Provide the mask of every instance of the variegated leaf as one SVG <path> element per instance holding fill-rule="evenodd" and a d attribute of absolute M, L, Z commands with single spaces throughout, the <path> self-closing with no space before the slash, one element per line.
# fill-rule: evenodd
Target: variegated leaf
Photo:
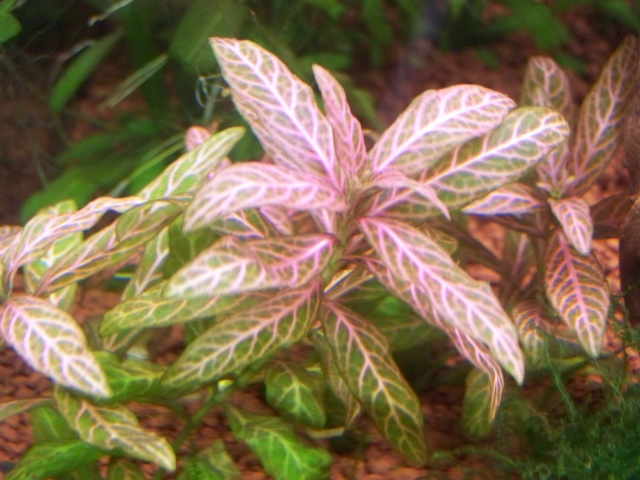
<path fill-rule="evenodd" d="M 586 352 L 594 358 L 599 354 L 610 302 L 608 286 L 601 268 L 593 254 L 586 256 L 581 255 L 572 247 L 560 232 L 556 232 L 547 247 L 545 262 L 545 288 L 547 296 L 564 321 L 574 330 Z"/>
<path fill-rule="evenodd" d="M 610 58 L 582 104 L 568 167 L 574 181 L 569 188 L 568 195 L 580 197 L 589 189 L 609 162 L 618 145 L 621 136 L 623 116 L 634 85 L 637 79 L 639 49 L 637 37 L 629 35 L 622 43 Z"/>
<path fill-rule="evenodd" d="M 271 361 L 264 367 L 264 378 L 266 390 L 266 400 L 269 405 L 278 411 L 283 418 L 296 423 L 319 429 L 325 427 L 326 417 L 323 398 L 325 383 L 324 378 L 317 372 L 309 371 L 297 363 L 280 361 Z"/>
<path fill-rule="evenodd" d="M 245 130 L 240 127 L 233 127 L 217 133 L 209 138 L 196 148 L 186 153 L 166 168 L 162 174 L 157 177 L 140 191 L 139 195 L 147 200 L 157 199 L 194 191 L 204 178 L 207 173 L 216 169 L 233 147 L 244 134 Z"/>
<path fill-rule="evenodd" d="M 382 217 L 398 219 L 410 223 L 415 223 L 424 222 L 442 214 L 442 209 L 438 208 L 432 200 L 418 193 L 414 190 L 407 188 L 397 188 L 393 189 L 384 189 L 375 193 L 361 203 L 359 210 L 363 216 Z M 438 199 L 439 206 L 443 204 L 448 213 L 448 208 Z"/>
<path fill-rule="evenodd" d="M 263 238 L 273 236 L 281 236 L 281 232 L 272 225 L 265 217 L 259 208 L 238 211 L 206 225 L 210 229 L 221 234 L 233 235 L 238 238 L 247 239 Z M 288 234 L 294 233 L 289 229 Z"/>
<path fill-rule="evenodd" d="M 546 207 L 545 199 L 541 198 L 539 193 L 536 189 L 521 183 L 512 183 L 499 188 L 493 191 L 487 195 L 474 201 L 467 205 L 461 210 L 468 214 L 489 216 L 490 215 L 518 215 L 527 213 Z"/>
<path fill-rule="evenodd" d="M 257 361 L 265 359 L 278 350 L 296 342 L 306 335 L 316 315 L 320 299 L 320 283 L 316 280 L 305 287 L 276 294 L 273 298 L 245 311 L 233 315 L 212 327 L 191 343 L 175 363 L 170 366 L 163 379 L 163 384 L 171 388 L 187 388 L 209 383 L 231 372 L 235 372 Z"/>
<path fill-rule="evenodd" d="M 334 358 L 334 355 L 328 342 L 324 335 L 316 331 L 313 336 L 313 343 L 316 350 L 320 356 L 321 367 L 324 375 L 327 380 L 332 392 L 344 406 L 344 427 L 346 431 L 351 428 L 361 414 L 362 407 L 357 398 L 353 395 L 339 371 Z"/>
<path fill-rule="evenodd" d="M 406 193 L 402 191 L 406 189 L 411 192 L 414 199 L 416 194 L 431 204 L 431 207 L 436 209 L 448 219 L 451 219 L 446 205 L 439 199 L 434 189 L 422 182 L 420 182 L 405 176 L 401 173 L 393 170 L 387 170 L 377 174 L 371 179 L 370 183 L 373 188 L 391 189 L 397 194 L 389 196 L 390 202 L 383 208 L 385 210 L 392 206 L 394 201 L 400 203 L 406 197 Z"/>
<path fill-rule="evenodd" d="M 362 169 L 366 167 L 367 156 L 362 129 L 358 120 L 354 117 L 348 104 L 344 90 L 334 77 L 326 70 L 318 65 L 313 65 L 314 76 L 320 90 L 324 106 L 326 116 L 333 130 L 334 146 L 338 162 L 344 172 L 348 172 L 350 182 L 363 175 Z"/>
<path fill-rule="evenodd" d="M 568 125 L 561 115 L 551 109 L 544 107 L 522 107 L 508 114 L 497 128 L 483 137 L 471 140 L 444 157 L 430 170 L 424 174 L 427 183 L 436 190 L 441 200 L 450 208 L 460 207 L 501 186 L 516 181 L 553 149 L 558 147 L 567 137 L 569 133 Z"/>
<path fill-rule="evenodd" d="M 582 255 L 588 255 L 591 250 L 591 245 L 593 234 L 593 223 L 590 214 L 589 206 L 581 199 L 574 197 L 570 197 L 557 200 L 549 199 L 549 203 L 553 213 L 560 224 L 566 237 L 574 248 Z"/>
<path fill-rule="evenodd" d="M 95 234 L 57 260 L 44 274 L 36 291 L 39 295 L 49 294 L 58 289 L 79 281 L 100 271 L 109 266 L 116 265 L 133 255 L 140 247 L 154 238 L 181 212 L 181 207 L 172 201 L 152 201 L 129 210 L 115 222 Z"/>
<path fill-rule="evenodd" d="M 309 172 L 300 172 L 276 165 L 258 162 L 245 162 L 232 165 L 219 171 L 196 193 L 185 214 L 184 227 L 187 232 L 203 227 L 229 214 L 246 209 L 265 206 L 276 206 L 296 210 L 326 209 L 334 211 L 344 210 L 346 205 L 339 192 L 327 183 L 327 179 Z"/>
<path fill-rule="evenodd" d="M 564 71 L 558 66 L 554 60 L 548 57 L 536 56 L 529 59 L 525 72 L 520 102 L 522 106 L 529 105 L 546 106 L 554 108 L 561 113 L 570 125 L 574 122 L 575 108 L 569 80 Z M 540 102 L 539 91 L 544 97 L 544 101 Z"/>
<path fill-rule="evenodd" d="M 101 216 L 110 210 L 122 212 L 140 204 L 143 200 L 139 197 L 116 198 L 102 197 L 91 202 L 77 212 L 59 213 L 44 212 L 33 217 L 25 226 L 21 234 L 19 242 L 12 248 L 7 265 L 8 269 L 7 274 L 43 255 L 56 240 L 71 233 L 84 231 L 94 226 Z"/>
<path fill-rule="evenodd" d="M 550 334 L 548 327 L 550 323 L 542 307 L 538 302 L 531 300 L 523 300 L 516 304 L 512 311 L 512 316 L 518 331 L 523 350 L 528 360 L 532 367 L 536 368 L 541 366 L 545 360 L 546 348 L 547 342 L 544 336 Z"/>
<path fill-rule="evenodd" d="M 425 306 L 418 312 L 429 311 L 432 307 L 450 328 L 458 328 L 472 338 L 488 345 L 493 355 L 512 376 L 520 383 L 524 375 L 524 369 L 522 353 L 518 345 L 517 333 L 510 319 L 504 311 L 487 283 L 474 280 L 465 273 L 437 243 L 420 231 L 403 223 L 388 219 L 363 218 L 358 222 L 367 239 L 391 274 L 402 281 L 420 288 L 426 295 L 415 294 L 414 302 Z"/>
<path fill-rule="evenodd" d="M 186 132 L 184 137 L 185 149 L 189 151 L 193 150 L 204 143 L 212 134 L 205 128 L 201 126 L 196 125 L 188 128 Z"/>
<path fill-rule="evenodd" d="M 146 244 L 140 260 L 131 278 L 121 296 L 121 302 L 139 295 L 152 285 L 157 283 L 164 278 L 163 269 L 164 263 L 169 254 L 169 238 L 168 227 L 165 227 L 160 233 Z"/>
<path fill-rule="evenodd" d="M 470 85 L 458 85 L 439 90 L 430 90 L 415 98 L 409 106 L 383 134 L 370 152 L 373 173 L 377 173 L 392 168 L 408 176 L 416 174 L 428 168 L 449 150 L 470 139 L 485 134 L 499 124 L 508 111 L 515 107 L 514 102 L 503 94 L 478 86 Z"/>
<path fill-rule="evenodd" d="M 240 241 L 232 237 L 226 237 L 217 242 L 176 273 L 170 280 L 165 293 L 170 297 L 189 297 L 221 295 L 276 288 L 295 288 L 305 284 L 320 274 L 327 264 L 335 248 L 336 240 L 333 236 L 320 234 L 310 234 L 285 237 Z"/>
<path fill-rule="evenodd" d="M 294 432 L 293 426 L 275 416 L 255 415 L 227 405 L 225 412 L 232 431 L 233 437 L 246 443 L 259 459 L 266 473 L 275 480 L 299 479 L 304 480 L 328 479 L 332 458 L 328 451 L 322 448 L 307 445 L 298 438 Z"/>
<path fill-rule="evenodd" d="M 492 421 L 494 416 L 492 401 L 492 391 L 494 386 L 490 377 L 484 372 L 477 369 L 473 369 L 467 374 L 465 385 L 465 393 L 463 401 L 462 414 L 462 424 L 466 432 L 474 437 L 481 438 L 486 436 L 490 431 Z"/>
<path fill-rule="evenodd" d="M 64 389 L 58 388 L 53 391 L 58 408 L 69 424 L 78 434 L 83 441 L 102 449 L 110 451 L 123 451 L 128 455 L 141 460 L 156 463 L 166 470 L 171 471 L 175 470 L 176 462 L 175 455 L 169 443 L 163 438 L 140 427 L 137 418 L 132 412 L 122 405 L 117 404 L 109 405 L 97 405 L 74 395 Z"/>
<path fill-rule="evenodd" d="M 232 311 L 240 311 L 254 305 L 256 301 L 263 299 L 261 295 L 254 293 L 229 296 L 207 296 L 179 299 L 166 299 L 162 294 L 167 282 L 162 282 L 140 295 L 118 304 L 117 306 L 105 313 L 103 320 L 100 325 L 100 335 L 110 335 L 120 331 L 147 328 L 155 328 L 175 325 L 196 319 L 219 315 Z"/>
<path fill-rule="evenodd" d="M 104 374 L 87 345 L 86 339 L 81 329 L 71 316 L 43 299 L 33 296 L 16 294 L 6 301 L 0 313 L 0 330 L 7 341 L 31 367 L 49 377 L 59 384 L 99 398 L 107 398 L 111 393 Z"/>
<path fill-rule="evenodd" d="M 326 302 L 321 320 L 326 338 L 331 348 L 334 360 L 351 393 L 358 399 L 366 413 L 370 416 L 385 439 L 410 462 L 421 465 L 425 463 L 427 458 L 427 449 L 419 400 L 402 375 L 389 352 L 386 340 L 376 329 L 365 320 L 354 313 L 330 302 Z"/>
<path fill-rule="evenodd" d="M 23 227 L 15 225 L 2 225 L 0 228 L 0 256 L 3 260 L 6 258 L 5 253 L 14 243 L 19 241 L 21 234 L 23 230 Z"/>
<path fill-rule="evenodd" d="M 290 169 L 327 175 L 332 178 L 335 187 L 340 188 L 340 184 L 334 176 L 336 165 L 332 128 L 317 106 L 312 89 L 292 74 L 278 58 L 251 41 L 240 41 L 228 38 L 212 38 L 211 43 L 225 79 L 230 86 L 235 105 L 250 125 L 265 150 L 275 162 Z"/>

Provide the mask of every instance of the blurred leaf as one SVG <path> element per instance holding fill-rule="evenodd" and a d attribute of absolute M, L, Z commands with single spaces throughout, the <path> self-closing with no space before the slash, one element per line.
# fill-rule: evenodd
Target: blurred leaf
<path fill-rule="evenodd" d="M 21 32 L 22 28 L 21 24 L 12 14 L 7 11 L 0 10 L 0 44 L 4 43 L 16 36 Z"/>
<path fill-rule="evenodd" d="M 54 86 L 49 98 L 49 105 L 54 112 L 60 112 L 68 102 L 101 62 L 109 53 L 122 36 L 122 32 L 116 32 L 98 41 L 77 56 L 58 79 Z"/>
<path fill-rule="evenodd" d="M 326 417 L 323 405 L 324 379 L 316 372 L 312 372 L 294 363 L 278 361 L 268 362 L 264 370 L 266 391 L 266 399 L 269 405 L 276 409 L 280 414 L 285 419 L 317 429 L 324 427 Z"/>
<path fill-rule="evenodd" d="M 33 398 L 31 399 L 21 399 L 6 401 L 0 403 L 0 422 L 11 416 L 27 411 L 43 406 L 51 405 L 51 398 Z"/>
<path fill-rule="evenodd" d="M 156 364 L 132 358 L 120 362 L 116 356 L 108 352 L 100 351 L 95 353 L 96 358 L 105 373 L 110 389 L 113 392 L 109 399 L 110 402 L 120 402 L 139 399 L 139 398 L 153 396 L 157 394 L 161 376 L 163 375 L 166 368 Z"/>
<path fill-rule="evenodd" d="M 227 405 L 226 412 L 234 437 L 239 440 L 246 442 L 249 447 L 259 458 L 266 472 L 276 480 L 320 480 L 328 478 L 332 458 L 326 450 L 307 446 L 296 437 L 292 427 L 278 418 L 251 414 Z"/>
<path fill-rule="evenodd" d="M 117 459 L 113 459 L 109 464 L 107 475 L 107 480 L 145 480 L 146 477 L 139 467 L 124 459 L 119 458 Z"/>
<path fill-rule="evenodd" d="M 179 60 L 195 67 L 197 71 L 210 71 L 213 66 L 213 62 L 208 45 L 209 37 L 237 37 L 246 18 L 250 13 L 244 3 L 236 0 L 195 0 L 190 3 L 186 12 L 181 18 L 169 48 L 172 55 Z"/>
<path fill-rule="evenodd" d="M 467 376 L 465 392 L 462 409 L 462 423 L 466 432 L 475 437 L 480 438 L 486 437 L 490 431 L 492 418 L 491 393 L 493 386 L 492 382 L 488 375 L 482 371 L 477 369 L 472 369 Z"/>
<path fill-rule="evenodd" d="M 323 10 L 334 20 L 338 19 L 344 11 L 346 7 L 337 0 L 302 0 L 302 2 L 314 6 Z"/>
<path fill-rule="evenodd" d="M 6 475 L 5 480 L 42 480 L 61 475 L 96 461 L 104 455 L 103 451 L 80 440 L 60 440 L 53 442 L 33 445 L 20 460 L 13 470 Z"/>

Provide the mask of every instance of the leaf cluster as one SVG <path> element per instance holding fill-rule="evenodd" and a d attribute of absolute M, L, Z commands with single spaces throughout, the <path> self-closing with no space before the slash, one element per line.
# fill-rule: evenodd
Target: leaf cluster
<path fill-rule="evenodd" d="M 350 429 L 362 414 L 369 417 L 389 444 L 413 464 L 424 465 L 428 454 L 419 400 L 391 355 L 404 339 L 429 338 L 438 329 L 473 367 L 467 377 L 463 421 L 470 434 L 486 434 L 498 409 L 505 384 L 503 370 L 522 384 L 527 356 L 533 366 L 547 326 L 552 337 L 559 322 L 549 318 L 549 310 L 566 324 L 566 338 L 575 338 L 589 355 L 599 355 L 609 298 L 602 272 L 591 252 L 590 211 L 580 196 L 591 186 L 610 157 L 618 131 L 617 120 L 629 87 L 625 73 L 637 70 L 638 40 L 629 37 L 609 62 L 576 119 L 571 114 L 566 79 L 549 59 L 532 59 L 520 108 L 505 95 L 479 86 L 464 85 L 426 91 L 368 148 L 362 127 L 347 103 L 345 91 L 327 70 L 317 65 L 312 68 L 322 101 L 274 55 L 251 41 L 212 37 L 211 43 L 234 103 L 268 154 L 260 161 L 231 163 L 227 156 L 245 132 L 238 126 L 212 134 L 197 126 L 188 131 L 185 143 L 190 150 L 132 197 L 101 197 L 78 210 L 70 200 L 41 211 L 23 227 L 4 227 L 0 232 L 0 331 L 3 341 L 55 384 L 53 399 L 15 401 L 0 405 L 1 416 L 52 406 L 51 421 L 34 425 L 35 432 L 53 422 L 61 426 L 29 452 L 7 478 L 15 480 L 38 471 L 38 479 L 79 468 L 91 468 L 96 457 L 110 454 L 109 479 L 136 469 L 126 457 L 156 463 L 162 470 L 175 470 L 178 447 L 213 407 L 221 406 L 235 438 L 247 443 L 273 478 L 327 478 L 331 455 L 304 440 Z M 69 312 L 81 281 L 130 273 L 118 304 L 84 330 Z M 182 398 L 198 394 L 201 407 L 172 442 L 141 427 L 127 402 L 163 403 L 180 415 Z M 185 349 L 170 366 L 128 355 L 147 330 L 178 326 L 184 329 Z M 239 473 L 220 441 L 201 451 L 190 451 L 181 479 L 205 472 L 209 478 L 238 478 Z M 483 246 L 467 230 L 470 215 L 482 215 L 513 228 L 500 257 Z M 277 415 L 257 415 L 229 403 L 230 394 L 257 382 L 265 385 L 265 399 Z M 470 260 L 482 262 L 502 275 L 499 286 L 473 278 L 461 266 Z M 120 214 L 112 223 L 88 236 L 107 210 Z M 24 277 L 24 292 L 15 288 L 18 273 Z M 85 331 L 94 328 L 90 347 Z M 548 303 L 534 296 L 544 290 Z"/>

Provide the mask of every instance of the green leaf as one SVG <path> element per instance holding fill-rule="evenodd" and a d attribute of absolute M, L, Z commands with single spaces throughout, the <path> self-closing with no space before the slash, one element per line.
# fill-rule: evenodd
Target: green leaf
<path fill-rule="evenodd" d="M 477 369 L 472 369 L 467 376 L 465 393 L 462 410 L 462 423 L 466 432 L 475 437 L 480 438 L 486 437 L 490 431 L 493 416 L 491 399 L 492 395 L 493 384 L 489 376 L 482 371 Z"/>
<path fill-rule="evenodd" d="M 55 407 L 55 400 L 50 398 L 52 406 L 37 408 L 30 412 L 29 417 L 34 443 L 43 443 L 64 440 L 74 440 L 78 438 L 77 434 L 70 427 L 66 420 L 62 415 Z"/>
<path fill-rule="evenodd" d="M 128 358 L 121 363 L 116 356 L 108 352 L 101 351 L 94 354 L 107 377 L 108 383 L 113 393 L 109 400 L 111 402 L 120 402 L 152 396 L 158 392 L 160 380 L 166 369 L 165 367 L 152 363 L 132 358 Z"/>
<path fill-rule="evenodd" d="M 551 324 L 547 318 L 544 310 L 538 302 L 531 300 L 524 300 L 517 303 L 514 307 L 511 313 L 517 328 L 523 350 L 530 365 L 534 368 L 541 367 L 546 359 L 547 340 L 545 338 L 545 334 L 550 334 L 552 329 L 548 328 Z"/>
<path fill-rule="evenodd" d="M 49 97 L 49 105 L 54 112 L 60 112 L 65 106 L 71 98 L 88 78 L 121 38 L 122 32 L 118 31 L 96 42 L 77 56 L 58 79 Z"/>
<path fill-rule="evenodd" d="M 7 401 L 0 403 L 0 422 L 11 416 L 43 406 L 50 405 L 52 402 L 50 398 L 34 398 L 30 399 L 23 399 Z"/>
<path fill-rule="evenodd" d="M 637 77 L 639 52 L 638 39 L 634 36 L 628 36 L 608 60 L 598 79 L 589 92 L 581 107 L 568 169 L 574 178 L 567 195 L 580 197 L 589 189 L 609 162 L 618 145 L 622 129 L 622 120 Z"/>
<path fill-rule="evenodd" d="M 410 462 L 423 466 L 427 460 L 427 448 L 419 400 L 402 375 L 390 354 L 386 340 L 377 330 L 361 317 L 333 303 L 323 303 L 324 311 L 321 319 L 324 333 L 332 351 L 334 360 L 342 377 L 352 394 L 358 399 L 366 413 L 370 416 L 385 439 Z"/>
<path fill-rule="evenodd" d="M 247 443 L 249 447 L 259 458 L 267 474 L 277 480 L 320 480 L 329 478 L 329 471 L 332 461 L 330 454 L 324 449 L 308 447 L 296 437 L 291 426 L 276 417 L 262 416 L 247 413 L 227 405 L 226 412 L 234 437 Z"/>
<path fill-rule="evenodd" d="M 311 372 L 296 364 L 279 361 L 272 361 L 267 364 L 264 370 L 266 391 L 266 399 L 269 405 L 276 409 L 285 419 L 319 429 L 325 426 L 326 417 L 323 404 L 324 380 L 317 372 Z"/>
<path fill-rule="evenodd" d="M 105 376 L 93 355 L 89 350 L 82 330 L 71 316 L 48 302 L 37 297 L 26 295 L 13 295 L 4 305 L 0 315 L 0 330 L 7 341 L 31 367 L 49 377 L 59 384 L 99 398 L 106 398 L 111 394 Z"/>
<path fill-rule="evenodd" d="M 185 459 L 185 466 L 178 480 L 235 480 L 242 477 L 242 473 L 234 463 L 221 440 L 217 439 L 208 447 L 199 453 L 194 457 Z"/>
<path fill-rule="evenodd" d="M 222 131 L 210 137 L 196 148 L 187 152 L 169 166 L 157 177 L 139 192 L 139 196 L 148 200 L 164 198 L 194 191 L 204 179 L 207 173 L 216 169 L 233 147 L 244 134 L 244 128 L 234 127 Z"/>
<path fill-rule="evenodd" d="M 38 444 L 31 447 L 14 468 L 5 478 L 5 480 L 42 480 L 59 476 L 96 461 L 104 455 L 103 451 L 80 440 L 59 440 L 54 442 Z"/>
<path fill-rule="evenodd" d="M 142 293 L 149 287 L 156 284 L 164 279 L 164 264 L 169 255 L 169 238 L 168 227 L 165 227 L 160 233 L 146 244 L 140 260 L 131 278 L 121 296 L 121 301 L 125 301 Z"/>
<path fill-rule="evenodd" d="M 216 380 L 231 372 L 235 372 L 267 357 L 282 348 L 292 345 L 305 336 L 316 315 L 320 298 L 320 284 L 317 280 L 297 290 L 288 290 L 280 293 L 250 309 L 231 316 L 216 324 L 193 341 L 185 350 L 178 360 L 169 367 L 163 379 L 163 384 L 171 388 L 178 388 L 201 385 Z"/>
<path fill-rule="evenodd" d="M 557 200 L 549 199 L 549 204 L 554 215 L 559 222 L 563 230 L 565 236 L 576 250 L 582 255 L 588 255 L 591 250 L 591 244 L 594 228 L 589 207 L 586 202 L 581 199 L 572 197 Z"/>
<path fill-rule="evenodd" d="M 0 11 L 0 44 L 4 43 L 16 36 L 21 32 L 22 28 L 20 22 L 16 19 L 14 15 L 6 11 Z"/>
<path fill-rule="evenodd" d="M 498 125 L 506 114 L 515 106 L 514 102 L 503 94 L 478 86 L 463 85 L 437 90 L 430 90 L 415 98 L 408 107 L 388 129 L 384 132 L 371 151 L 370 155 L 373 172 L 377 173 L 392 168 L 408 176 L 420 173 L 432 165 L 448 151 L 466 141 L 486 133 Z"/>
<path fill-rule="evenodd" d="M 238 35 L 246 17 L 251 13 L 243 3 L 235 0 L 196 0 L 189 3 L 188 8 L 181 17 L 169 47 L 171 54 L 180 61 L 192 65 L 196 71 L 204 72 L 211 71 L 214 64 L 208 44 L 209 36 L 224 36 L 233 37 Z"/>
<path fill-rule="evenodd" d="M 140 460 L 152 462 L 157 464 L 166 470 L 171 471 L 175 469 L 175 454 L 167 441 L 154 433 L 146 431 L 140 427 L 134 414 L 124 406 L 118 405 L 96 405 L 84 399 L 77 397 L 66 391 L 58 388 L 54 392 L 54 397 L 58 404 L 58 408 L 70 424 L 77 432 L 82 440 L 103 450 L 122 452 Z"/>
<path fill-rule="evenodd" d="M 524 376 L 524 366 L 515 328 L 487 283 L 474 280 L 456 264 L 446 252 L 426 234 L 398 221 L 387 219 L 364 218 L 359 221 L 361 229 L 400 288 L 401 294 L 405 284 L 414 286 L 401 298 L 410 304 L 424 318 L 428 320 L 436 314 L 449 330 L 459 329 L 470 337 L 489 346 L 491 353 L 520 384 Z M 386 279 L 378 277 L 383 283 Z"/>
<path fill-rule="evenodd" d="M 145 476 L 141 470 L 134 464 L 124 459 L 112 459 L 109 465 L 107 473 L 107 480 L 145 480 Z"/>
<path fill-rule="evenodd" d="M 547 296 L 566 324 L 575 331 L 585 351 L 592 357 L 597 357 L 601 349 L 603 335 L 610 303 L 608 285 L 601 268 L 593 254 L 583 256 L 571 247 L 562 233 L 556 232 L 549 243 L 545 256 L 545 288 Z"/>
<path fill-rule="evenodd" d="M 207 247 L 211 245 L 215 240 L 219 238 L 218 234 L 208 229 L 202 229 L 195 232 L 186 233 L 182 231 L 182 225 L 183 217 L 179 217 L 168 226 L 169 254 L 164 265 L 165 276 L 169 277 L 194 258 Z"/>
<path fill-rule="evenodd" d="M 176 273 L 169 281 L 166 291 L 167 296 L 173 298 L 179 297 L 183 298 L 203 296 L 222 295 L 275 288 L 295 288 L 307 283 L 319 275 L 326 266 L 336 246 L 335 236 L 322 234 L 310 234 L 242 241 L 232 237 L 224 237 Z"/>
<path fill-rule="evenodd" d="M 487 135 L 467 142 L 444 157 L 430 170 L 424 174 L 426 182 L 435 190 L 442 201 L 450 208 L 460 207 L 499 187 L 517 180 L 526 173 L 548 153 L 559 146 L 567 137 L 569 133 L 568 125 L 561 115 L 547 107 L 523 107 L 515 110 L 505 117 L 501 124 Z"/>
<path fill-rule="evenodd" d="M 313 172 L 331 178 L 334 187 L 340 187 L 340 181 L 335 177 L 336 163 L 331 126 L 317 106 L 312 89 L 292 74 L 280 59 L 252 42 L 218 38 L 212 38 L 211 43 L 222 70 L 225 79 L 230 85 L 235 106 L 251 126 L 263 147 L 275 163 L 287 168 L 304 172 Z"/>
<path fill-rule="evenodd" d="M 528 61 L 520 99 L 520 106 L 545 106 L 555 108 L 565 119 L 572 126 L 575 119 L 575 107 L 568 77 L 552 58 L 537 56 Z"/>

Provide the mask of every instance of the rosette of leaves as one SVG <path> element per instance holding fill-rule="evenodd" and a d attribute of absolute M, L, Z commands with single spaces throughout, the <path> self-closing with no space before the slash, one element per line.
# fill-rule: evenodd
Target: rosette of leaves
<path fill-rule="evenodd" d="M 348 107 L 343 89 L 326 69 L 313 67 L 323 107 L 318 106 L 312 89 L 292 74 L 279 59 L 250 41 L 214 38 L 211 43 L 236 105 L 268 153 L 264 161 L 231 164 L 224 158 L 243 133 L 235 127 L 206 138 L 198 128 L 189 133 L 187 145 L 197 145 L 133 198 L 101 198 L 76 211 L 66 202 L 36 216 L 23 227 L 5 228 L 1 235 L 2 303 L 0 327 L 4 341 L 55 384 L 53 399 L 16 401 L 0 406 L 2 416 L 47 405 L 61 428 L 33 447 L 8 478 L 41 478 L 77 468 L 90 468 L 98 455 L 111 454 L 112 479 L 136 469 L 121 456 L 154 462 L 164 470 L 174 470 L 176 449 L 213 406 L 222 405 L 234 437 L 247 443 L 273 478 L 326 478 L 332 457 L 325 451 L 302 440 L 300 431 L 322 436 L 351 426 L 364 412 L 394 449 L 415 465 L 427 462 L 427 449 L 419 400 L 391 356 L 392 347 L 425 334 L 427 327 L 441 330 L 474 367 L 468 378 L 465 421 L 472 432 L 486 431 L 499 405 L 504 383 L 502 368 L 521 383 L 525 367 L 516 328 L 487 282 L 472 279 L 451 256 L 459 242 L 446 231 L 463 206 L 523 177 L 566 140 L 569 126 L 558 112 L 545 106 L 518 107 L 506 96 L 479 86 L 465 85 L 424 92 L 367 151 L 361 126 Z M 90 344 L 69 311 L 78 283 L 90 277 L 105 278 L 133 269 L 120 303 L 101 318 Z M 165 439 L 140 427 L 127 401 L 158 403 L 181 412 L 177 398 L 200 393 L 203 403 L 171 447 Z M 125 355 L 143 331 L 183 324 L 186 348 L 169 367 Z M 220 442 L 185 458 L 183 477 L 235 478 L 239 475 Z M 258 381 L 264 382 L 267 402 L 278 415 L 256 415 L 226 401 L 230 393 Z M 114 222 L 84 239 L 82 235 L 108 210 L 121 213 Z M 13 288 L 18 270 L 24 275 L 24 293 Z M 391 317 L 379 322 L 382 309 Z"/>
<path fill-rule="evenodd" d="M 550 344 L 546 341 L 555 337 L 580 345 L 590 357 L 597 357 L 601 352 L 603 336 L 610 307 L 609 288 L 602 268 L 592 251 L 592 239 L 617 237 L 622 223 L 631 203 L 627 193 L 611 195 L 590 206 L 585 197 L 611 159 L 620 142 L 624 115 L 638 71 L 638 38 L 631 36 L 624 40 L 607 62 L 579 109 L 575 109 L 567 76 L 554 61 L 545 57 L 534 57 L 528 62 L 521 99 L 522 104 L 551 106 L 562 114 L 571 126 L 572 133 L 566 141 L 537 164 L 533 173 L 524 179 L 500 188 L 464 207 L 465 212 L 501 223 L 510 229 L 502 258 L 485 264 L 503 273 L 500 289 L 518 327 L 524 349 L 533 364 L 541 365 Z"/>

